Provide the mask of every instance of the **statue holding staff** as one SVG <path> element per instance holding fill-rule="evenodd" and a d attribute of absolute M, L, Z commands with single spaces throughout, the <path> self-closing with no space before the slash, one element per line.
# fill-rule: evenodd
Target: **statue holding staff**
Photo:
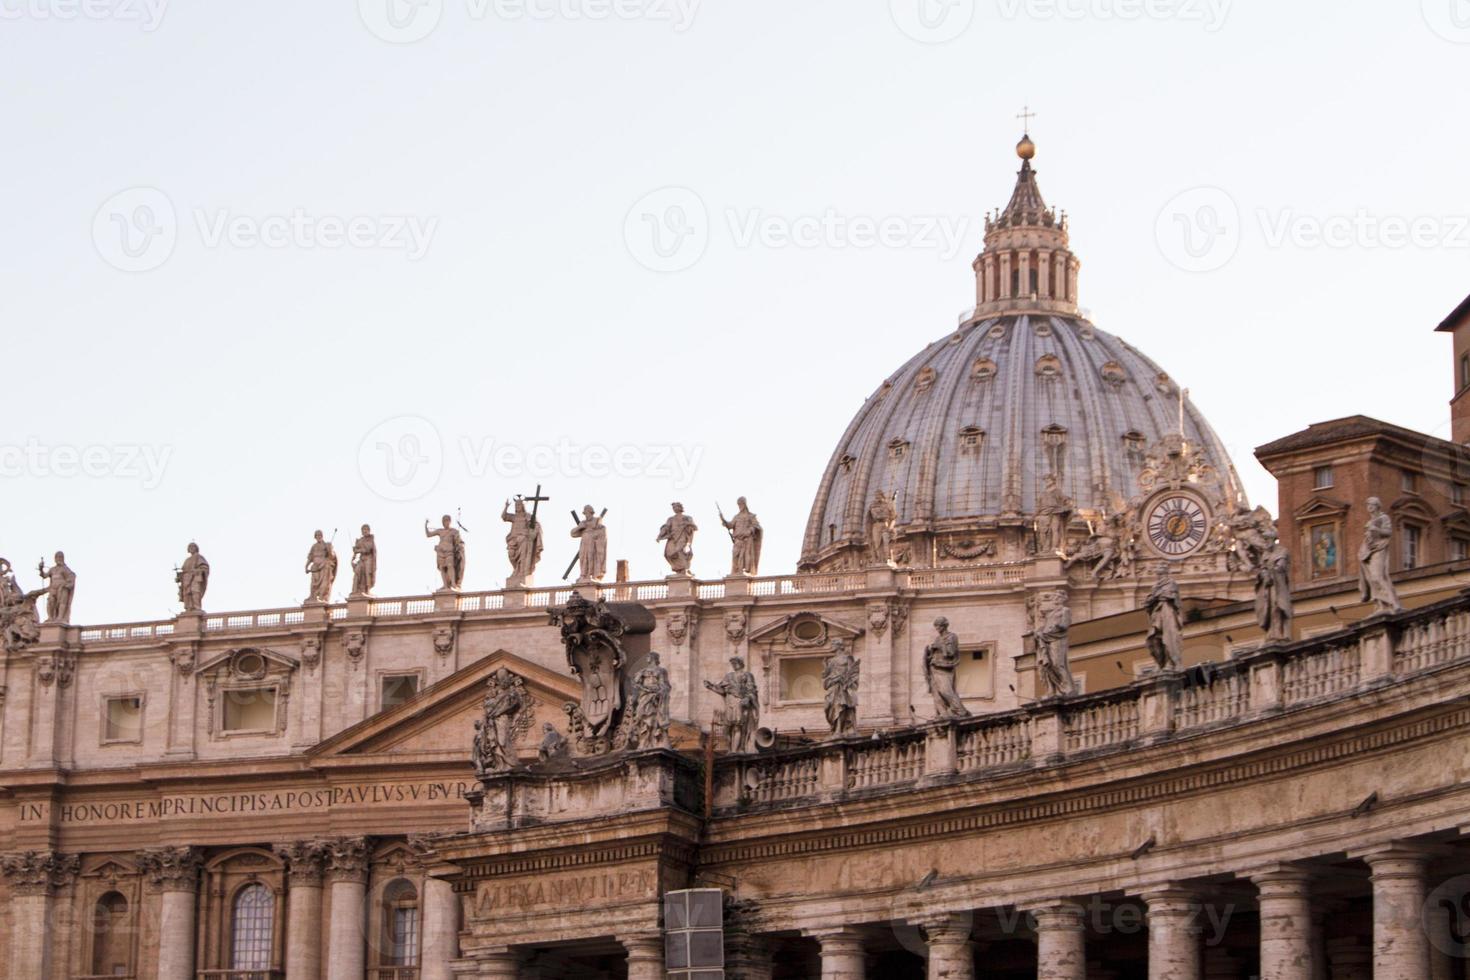
<path fill-rule="evenodd" d="M 737 512 L 734 518 L 727 520 L 717 504 L 717 510 L 722 524 L 729 532 L 732 543 L 732 557 L 731 574 L 736 575 L 757 575 L 758 571 L 763 540 L 763 529 L 757 517 L 749 510 L 746 498 L 742 496 L 737 499 Z"/>
<path fill-rule="evenodd" d="M 54 564 L 50 569 L 46 569 L 43 562 L 38 562 L 38 572 L 43 580 L 47 582 L 47 623 L 69 624 L 76 580 L 76 576 L 66 563 L 64 553 L 59 551 L 54 554 Z"/>
<path fill-rule="evenodd" d="M 352 595 L 358 597 L 371 595 L 376 579 L 377 556 L 375 539 L 369 525 L 365 524 L 361 526 L 361 535 L 354 544 L 352 561 L 353 577 Z"/>
<path fill-rule="evenodd" d="M 463 582 L 465 567 L 465 545 L 460 531 L 453 526 L 453 520 L 448 514 L 441 517 L 441 528 L 431 529 L 426 519 L 424 526 L 426 537 L 436 538 L 435 552 L 437 568 L 441 576 L 443 591 L 457 591 Z"/>

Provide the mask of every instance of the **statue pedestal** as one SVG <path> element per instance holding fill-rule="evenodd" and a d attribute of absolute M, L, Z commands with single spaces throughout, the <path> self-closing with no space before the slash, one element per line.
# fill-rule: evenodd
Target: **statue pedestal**
<path fill-rule="evenodd" d="M 728 575 L 724 580 L 725 586 L 725 594 L 727 598 L 732 597 L 745 596 L 749 594 L 750 576 L 743 573 Z"/>
<path fill-rule="evenodd" d="M 892 591 L 896 589 L 897 579 L 897 567 L 892 563 L 869 565 L 866 570 L 866 588 L 871 591 Z"/>
<path fill-rule="evenodd" d="M 323 624 L 329 621 L 329 607 L 325 602 L 310 600 L 303 604 L 304 622 L 310 624 Z"/>
<path fill-rule="evenodd" d="M 354 619 L 365 618 L 371 615 L 372 596 L 363 594 L 349 595 L 347 602 L 348 612 L 348 619 Z"/>
<path fill-rule="evenodd" d="M 692 598 L 695 593 L 695 579 L 689 574 L 669 575 L 666 579 L 669 598 Z"/>
<path fill-rule="evenodd" d="M 701 812 L 703 782 L 698 763 L 666 748 L 635 752 L 618 752 L 599 757 L 571 759 L 480 777 L 481 788 L 465 794 L 471 808 L 470 832 L 492 832 L 553 823 L 572 822 L 673 808 L 693 814 Z"/>
<path fill-rule="evenodd" d="M 204 632 L 205 618 L 206 614 L 201 611 L 187 611 L 179 615 L 175 620 L 174 635 L 199 635 Z"/>
<path fill-rule="evenodd" d="M 435 612 L 457 612 L 460 592 L 456 589 L 442 589 L 433 593 Z"/>

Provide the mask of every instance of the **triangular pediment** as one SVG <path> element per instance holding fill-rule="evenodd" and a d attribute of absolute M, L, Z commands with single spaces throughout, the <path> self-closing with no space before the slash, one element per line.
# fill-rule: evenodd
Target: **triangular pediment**
<path fill-rule="evenodd" d="M 481 716 L 489 676 L 503 667 L 522 678 L 533 702 L 532 715 L 521 745 L 522 755 L 534 758 L 545 721 L 564 731 L 566 726 L 565 704 L 580 699 L 580 687 L 570 674 L 564 676 L 502 650 L 483 658 L 435 684 L 408 701 L 373 716 L 320 743 L 307 754 L 310 761 L 318 767 L 366 762 L 374 756 L 400 763 L 409 758 L 431 761 L 469 760 L 475 723 Z"/>
<path fill-rule="evenodd" d="M 819 648 L 829 646 L 834 639 L 853 640 L 865 633 L 865 629 L 849 625 L 814 612 L 800 612 L 791 614 L 764 625 L 750 632 L 748 639 L 753 643 L 785 644 L 797 648 Z"/>
<path fill-rule="evenodd" d="M 1350 505 L 1346 502 L 1323 496 L 1314 496 L 1295 511 L 1294 516 L 1298 521 L 1314 518 L 1341 516 L 1349 511 Z"/>

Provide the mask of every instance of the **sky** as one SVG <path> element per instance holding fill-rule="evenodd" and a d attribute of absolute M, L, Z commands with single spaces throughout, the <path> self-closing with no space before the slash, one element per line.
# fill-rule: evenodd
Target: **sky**
<path fill-rule="evenodd" d="M 1143 350 L 1185 385 L 1231 451 L 1251 496 L 1274 507 L 1276 489 L 1251 450 L 1312 422 L 1360 413 L 1446 436 L 1452 377 L 1448 338 L 1432 330 L 1470 290 L 1469 128 L 1457 123 L 1470 94 L 1468 0 L 801 0 L 252 0 L 0 0 L 0 63 L 4 64 L 0 305 L 6 411 L 0 427 L 0 551 L 34 589 L 36 560 L 63 548 L 79 579 L 73 620 L 94 623 L 165 619 L 178 611 L 172 571 L 194 539 L 211 563 L 210 610 L 289 607 L 306 597 L 305 554 L 318 527 L 346 553 L 359 524 L 372 523 L 380 551 L 379 595 L 423 594 L 438 582 L 422 522 L 455 513 L 469 531 L 467 590 L 499 588 L 505 576 L 503 500 L 544 487 L 548 544 L 538 584 L 554 584 L 575 553 L 569 509 L 607 508 L 611 558 L 627 558 L 638 580 L 665 574 L 656 532 L 676 499 L 699 521 L 694 574 L 723 575 L 729 552 L 714 509 L 745 494 L 767 530 L 764 573 L 793 570 L 816 484 L 847 422 L 881 381 L 970 307 L 984 213 L 1008 199 L 1026 105 L 1047 202 L 1069 213 L 1082 303 L 1097 324 Z"/>

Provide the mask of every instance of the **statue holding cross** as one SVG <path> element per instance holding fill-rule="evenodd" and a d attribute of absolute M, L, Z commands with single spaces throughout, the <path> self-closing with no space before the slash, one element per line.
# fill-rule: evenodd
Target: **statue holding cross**
<path fill-rule="evenodd" d="M 511 502 L 507 501 L 501 518 L 512 526 L 506 539 L 508 557 L 512 567 L 512 574 L 507 581 L 507 588 L 525 588 L 532 584 L 534 573 L 543 551 L 543 534 L 538 518 L 539 503 L 551 499 L 542 495 L 539 484 L 534 494 L 529 497 L 518 495 L 514 498 L 514 510 L 511 509 Z M 532 504 L 531 512 L 527 513 L 525 504 L 528 499 Z"/>

